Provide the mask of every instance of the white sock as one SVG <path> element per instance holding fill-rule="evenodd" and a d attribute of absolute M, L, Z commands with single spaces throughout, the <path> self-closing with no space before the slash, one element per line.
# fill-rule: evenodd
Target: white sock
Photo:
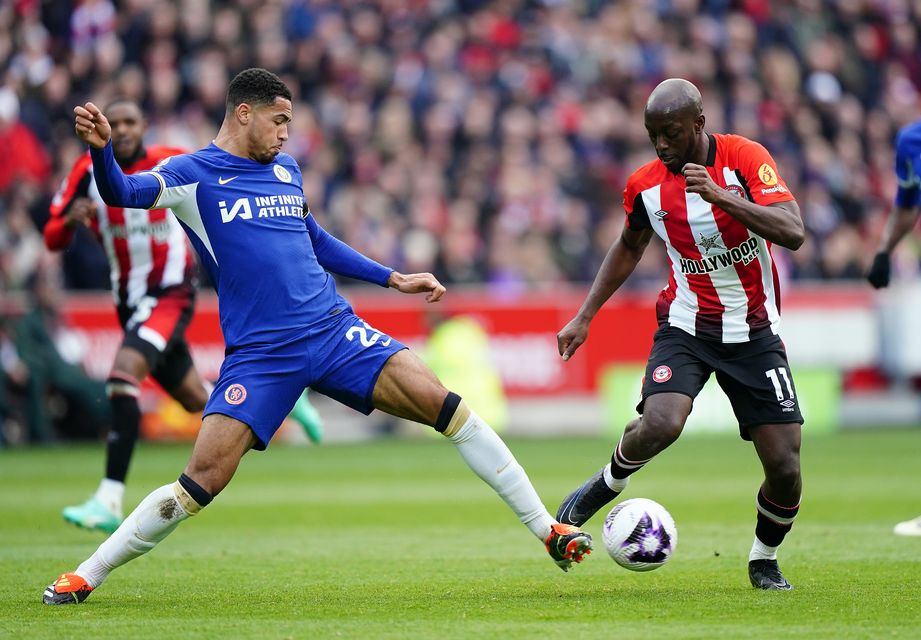
<path fill-rule="evenodd" d="M 749 555 L 749 561 L 762 559 L 771 560 L 776 560 L 777 554 L 778 546 L 771 547 L 764 544 L 756 537 Z"/>
<path fill-rule="evenodd" d="M 173 531 L 180 522 L 193 515 L 186 511 L 177 495 L 177 490 L 182 491 L 177 482 L 159 488 L 150 493 L 124 521 L 114 533 L 98 547 L 91 557 L 78 566 L 74 573 L 85 579 L 94 588 L 99 586 L 112 570 L 149 551 Z"/>
<path fill-rule="evenodd" d="M 125 488 L 125 483 L 107 478 L 103 478 L 93 496 L 111 511 L 120 517 L 123 512 L 122 504 Z"/>
<path fill-rule="evenodd" d="M 465 463 L 498 494 L 514 512 L 522 523 L 540 540 L 544 541 L 551 532 L 551 527 L 556 521 L 548 512 L 533 487 L 526 473 L 508 448 L 491 427 L 471 411 L 469 418 L 450 439 L 456 446 Z"/>
<path fill-rule="evenodd" d="M 621 479 L 614 478 L 611 473 L 611 464 L 609 463 L 604 467 L 603 476 L 605 482 L 610 489 L 619 493 L 625 489 L 629 482 L 629 476 L 625 478 Z"/>

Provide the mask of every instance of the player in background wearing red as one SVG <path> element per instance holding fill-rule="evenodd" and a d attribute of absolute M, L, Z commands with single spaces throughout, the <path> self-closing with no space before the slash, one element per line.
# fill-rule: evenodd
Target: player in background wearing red
<path fill-rule="evenodd" d="M 673 272 L 657 303 L 658 328 L 646 369 L 638 418 L 628 424 L 610 462 L 564 500 L 557 514 L 558 521 L 579 526 L 625 490 L 629 477 L 679 437 L 696 397 L 712 372 L 731 402 L 743 438 L 752 441 L 766 474 L 756 498 L 757 518 L 754 543 L 749 556 L 749 578 L 755 588 L 785 590 L 792 588 L 779 569 L 775 555 L 798 511 L 802 486 L 799 457 L 802 420 L 783 344 L 777 334 L 779 315 L 778 277 L 770 250 L 772 242 L 795 251 L 806 238 L 797 203 L 780 177 L 769 153 L 759 144 L 739 136 L 707 133 L 699 89 L 685 79 L 667 79 L 654 89 L 645 107 L 645 127 L 658 157 L 631 175 L 623 195 L 627 222 L 620 238 L 612 245 L 579 312 L 558 334 L 558 349 L 565 361 L 587 340 L 590 320 L 634 270 L 654 232 L 664 240 Z"/>
<path fill-rule="evenodd" d="M 194 366 L 183 334 L 194 310 L 194 264 L 187 237 L 171 213 L 165 208 L 149 210 L 105 206 L 96 188 L 88 152 L 79 158 L 54 198 L 44 234 L 46 245 L 51 251 L 64 251 L 71 243 L 78 225 L 88 226 L 105 249 L 109 261 L 112 289 L 119 319 L 125 333 L 107 381 L 107 393 L 112 407 L 113 427 L 108 437 L 105 475 L 93 496 L 81 504 L 64 508 L 63 519 L 77 526 L 111 533 L 121 524 L 125 480 L 138 436 L 141 416 L 138 401 L 141 381 L 149 374 L 190 413 L 203 410 L 212 386 L 201 379 Z M 119 165 L 129 174 L 150 170 L 163 159 L 186 151 L 157 145 L 145 146 L 142 140 L 148 126 L 139 106 L 131 100 L 118 99 L 105 108 L 112 129 L 113 149 Z M 322 423 L 303 395 L 293 414 L 313 441 L 320 441 Z"/>
<path fill-rule="evenodd" d="M 189 412 L 202 411 L 210 393 L 195 369 L 183 334 L 194 310 L 194 261 L 184 233 L 167 209 L 144 210 L 105 206 L 93 182 L 91 157 L 88 152 L 79 158 L 52 201 L 51 217 L 44 229 L 45 245 L 54 252 L 68 248 L 79 224 L 89 228 L 105 249 L 109 261 L 113 296 L 124 335 L 107 380 L 107 393 L 112 407 L 113 427 L 108 436 L 105 475 L 94 495 L 82 504 L 63 509 L 64 520 L 78 526 L 112 533 L 122 521 L 122 502 L 126 477 L 139 431 L 141 414 L 138 403 L 141 382 L 149 374 Z M 113 147 L 118 163 L 129 174 L 150 169 L 164 158 L 185 152 L 180 149 L 142 143 L 147 124 L 138 105 L 129 100 L 118 99 L 105 108 L 113 130 Z"/>
<path fill-rule="evenodd" d="M 888 287 L 890 280 L 890 254 L 899 243 L 917 224 L 921 211 L 921 119 L 902 128 L 896 138 L 895 167 L 898 186 L 894 208 L 888 219 L 877 253 L 866 278 L 875 289 Z M 921 536 L 921 516 L 914 519 L 898 523 L 893 530 L 896 535 L 911 536 Z"/>

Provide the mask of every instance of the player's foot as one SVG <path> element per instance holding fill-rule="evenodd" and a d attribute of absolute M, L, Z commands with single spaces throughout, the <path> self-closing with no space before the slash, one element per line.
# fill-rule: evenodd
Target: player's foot
<path fill-rule="evenodd" d="M 581 562 L 585 556 L 590 554 L 592 549 L 592 540 L 589 534 L 572 525 L 556 523 L 552 525 L 551 532 L 545 541 L 546 548 L 551 557 L 563 571 L 568 571 L 572 564 Z"/>
<path fill-rule="evenodd" d="M 557 520 L 562 523 L 581 526 L 587 521 L 600 509 L 615 499 L 620 493 L 609 488 L 603 477 L 604 467 L 590 478 L 581 486 L 566 497 L 561 504 L 556 515 Z"/>
<path fill-rule="evenodd" d="M 921 536 L 921 516 L 912 520 L 901 522 L 894 527 L 894 534 L 902 536 Z"/>
<path fill-rule="evenodd" d="M 67 507 L 61 512 L 66 521 L 77 526 L 88 529 L 97 529 L 110 534 L 116 530 L 122 521 L 122 516 L 113 512 L 94 496 L 81 505 Z"/>
<path fill-rule="evenodd" d="M 84 579 L 77 575 L 72 573 L 64 573 L 57 580 L 45 589 L 42 600 L 45 605 L 53 605 L 78 604 L 84 601 L 94 589 Z"/>
<path fill-rule="evenodd" d="M 751 583 L 755 588 L 767 590 L 792 590 L 793 586 L 785 579 L 776 560 L 763 559 L 749 561 L 749 575 Z"/>
<path fill-rule="evenodd" d="M 318 412 L 308 399 L 308 392 L 304 391 L 297 401 L 290 415 L 293 419 L 301 425 L 305 433 L 312 442 L 316 444 L 320 443 L 323 437 L 323 421 Z"/>

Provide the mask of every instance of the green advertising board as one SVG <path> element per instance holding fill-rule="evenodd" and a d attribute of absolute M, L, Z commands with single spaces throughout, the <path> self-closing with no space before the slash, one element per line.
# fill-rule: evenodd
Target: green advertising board
<path fill-rule="evenodd" d="M 796 390 L 806 426 L 803 434 L 828 433 L 838 430 L 841 393 L 841 371 L 828 368 L 803 368 L 794 370 Z M 603 416 L 603 429 L 605 434 L 613 438 L 619 437 L 625 425 L 637 416 L 635 408 L 641 397 L 641 387 L 644 370 L 643 365 L 614 365 L 603 370 L 599 386 Z M 696 399 L 683 433 L 717 433 L 738 434 L 738 425 L 729 402 L 713 376 L 712 376 Z"/>

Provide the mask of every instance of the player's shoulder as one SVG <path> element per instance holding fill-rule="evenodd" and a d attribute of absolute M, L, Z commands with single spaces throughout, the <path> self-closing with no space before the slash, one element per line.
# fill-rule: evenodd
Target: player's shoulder
<path fill-rule="evenodd" d="M 911 151 L 916 150 L 921 151 L 921 120 L 918 120 L 902 127 L 898 132 L 896 136 L 896 146 L 900 152 L 904 153 L 906 149 Z"/>
<path fill-rule="evenodd" d="M 668 170 L 660 160 L 656 158 L 638 168 L 628 177 L 625 189 L 625 193 L 631 193 L 635 194 L 662 183 L 667 177 Z"/>
<path fill-rule="evenodd" d="M 766 148 L 761 143 L 746 137 L 735 134 L 712 134 L 716 142 L 717 152 L 729 155 L 736 155 L 754 152 L 766 152 Z"/>
<path fill-rule="evenodd" d="M 300 170 L 297 161 L 290 155 L 281 151 L 276 157 L 275 160 L 276 163 L 280 164 L 286 168 L 294 171 L 298 174 L 300 174 Z"/>

